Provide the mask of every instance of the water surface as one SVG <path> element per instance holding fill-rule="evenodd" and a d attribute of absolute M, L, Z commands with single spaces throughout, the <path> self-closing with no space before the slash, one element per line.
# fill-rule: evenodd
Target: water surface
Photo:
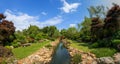
<path fill-rule="evenodd" d="M 53 56 L 52 60 L 50 64 L 70 64 L 70 55 L 67 49 L 64 47 L 62 42 L 60 42 Z"/>

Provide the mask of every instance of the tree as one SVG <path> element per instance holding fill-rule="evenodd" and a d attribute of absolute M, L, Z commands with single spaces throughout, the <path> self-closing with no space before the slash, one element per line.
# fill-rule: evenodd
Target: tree
<path fill-rule="evenodd" d="M 98 18 L 92 18 L 91 31 L 92 42 L 94 42 L 98 40 L 103 38 L 103 25 L 102 21 Z"/>
<path fill-rule="evenodd" d="M 53 40 L 58 37 L 60 36 L 59 30 L 55 27 L 57 26 L 47 26 L 43 28 L 42 31 L 44 33 L 48 35 L 48 38 Z"/>
<path fill-rule="evenodd" d="M 48 33 L 49 37 L 53 37 L 54 34 L 57 29 L 55 26 L 49 26 L 49 30 Z"/>
<path fill-rule="evenodd" d="M 34 25 L 30 25 L 30 26 L 27 30 L 23 30 L 24 35 L 26 31 L 26 35 L 27 34 L 26 36 L 29 36 L 29 37 L 34 39 L 35 37 L 40 31 L 39 27 L 38 27 Z"/>
<path fill-rule="evenodd" d="M 111 37 L 116 31 L 120 30 L 120 6 L 115 4 L 114 5 L 108 12 L 104 21 L 105 25 L 104 23 L 104 28 L 106 31 L 105 37 Z"/>
<path fill-rule="evenodd" d="M 62 29 L 60 32 L 61 35 L 65 37 L 66 37 L 67 33 L 67 29 Z"/>
<path fill-rule="evenodd" d="M 90 41 L 90 37 L 91 31 L 90 33 L 91 23 L 91 19 L 86 17 L 85 17 L 83 22 L 79 25 L 81 25 L 80 33 L 79 31 L 81 40 L 86 42 Z"/>
<path fill-rule="evenodd" d="M 1 20 L 7 18 L 2 14 L 0 14 L 0 22 Z"/>
<path fill-rule="evenodd" d="M 4 20 L 5 16 L 2 14 L 0 14 L 0 18 L 2 22 L 0 22 L 0 44 L 5 45 L 7 43 L 5 42 L 10 42 L 10 36 L 14 36 L 15 28 L 13 23 L 7 20 Z"/>
<path fill-rule="evenodd" d="M 102 17 L 103 16 L 104 17 L 106 13 L 105 11 L 105 7 L 103 6 L 95 6 L 97 7 L 92 6 L 89 8 L 88 9 L 90 16 L 90 18 L 97 17 Z"/>
<path fill-rule="evenodd" d="M 77 26 L 78 33 L 80 31 L 81 27 L 81 23 L 78 23 Z"/>
<path fill-rule="evenodd" d="M 78 39 L 76 38 L 78 35 L 77 36 L 78 32 L 76 28 L 75 27 L 71 27 L 69 28 L 66 30 L 67 29 L 62 29 L 61 32 L 62 36 L 63 36 L 70 39 L 74 40 Z"/>

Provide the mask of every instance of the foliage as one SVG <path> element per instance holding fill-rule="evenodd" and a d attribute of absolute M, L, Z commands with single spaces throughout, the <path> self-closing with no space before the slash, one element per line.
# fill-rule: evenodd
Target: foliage
<path fill-rule="evenodd" d="M 58 29 L 54 26 L 47 26 L 43 28 L 42 31 L 44 33 L 48 35 L 48 38 L 54 40 L 54 39 L 59 37 L 60 35 L 60 33 Z"/>
<path fill-rule="evenodd" d="M 120 39 L 115 39 L 113 40 L 112 41 L 113 47 L 117 49 L 119 48 L 116 46 L 120 45 Z"/>
<path fill-rule="evenodd" d="M 32 38 L 34 38 L 40 31 L 39 27 L 33 25 L 29 25 L 31 26 L 26 30 L 27 35 L 28 35 Z"/>
<path fill-rule="evenodd" d="M 69 39 L 76 40 L 77 40 L 77 39 L 79 36 L 79 34 L 76 28 L 75 27 L 71 27 L 67 29 L 62 29 L 61 31 L 61 35 Z"/>
<path fill-rule="evenodd" d="M 92 49 L 94 50 L 90 51 L 96 55 L 96 57 L 100 58 L 101 57 L 113 56 L 117 51 L 115 49 L 105 48 L 100 48 L 96 49 Z"/>
<path fill-rule="evenodd" d="M 113 48 L 102 48 L 104 47 L 100 48 L 97 48 L 96 45 L 99 45 L 97 43 L 95 44 L 95 43 L 92 45 L 91 45 L 88 43 L 82 43 L 74 41 L 70 41 L 73 42 L 69 45 L 71 46 L 80 50 L 81 50 L 85 52 L 89 52 L 93 53 L 98 57 L 112 56 L 115 55 L 113 54 L 117 52 L 117 50 Z M 95 46 L 95 48 L 91 46 L 93 46 L 94 44 Z"/>
<path fill-rule="evenodd" d="M 99 46 L 100 45 L 96 42 L 92 44 L 91 43 L 90 48 L 98 48 Z"/>
<path fill-rule="evenodd" d="M 91 18 L 96 17 L 102 17 L 103 16 L 104 17 L 106 13 L 105 11 L 105 7 L 103 6 L 92 6 L 88 8 L 89 13 Z"/>
<path fill-rule="evenodd" d="M 10 44 L 15 48 L 16 48 L 20 46 L 20 42 L 19 42 L 16 40 L 15 40 Z"/>
<path fill-rule="evenodd" d="M 2 46 L 0 46 L 0 57 L 9 57 L 13 55 L 11 50 Z"/>
<path fill-rule="evenodd" d="M 119 24 L 120 18 L 119 20 L 120 16 L 119 18 L 120 13 L 119 15 L 120 11 L 120 9 L 119 5 L 114 4 L 114 5 L 108 12 L 104 21 L 105 25 L 104 23 L 104 29 L 106 30 L 105 37 L 112 37 L 114 33 L 120 29 L 120 22 Z"/>
<path fill-rule="evenodd" d="M 8 63 L 4 60 L 0 63 L 2 64 L 6 64 Z"/>
<path fill-rule="evenodd" d="M 91 25 L 91 19 L 86 17 L 85 18 L 84 20 L 81 24 L 81 29 L 79 33 L 80 33 L 80 37 L 82 41 L 87 42 L 89 42 L 91 39 L 90 33 L 91 35 L 90 31 Z"/>
<path fill-rule="evenodd" d="M 98 18 L 92 18 L 91 29 L 91 34 L 92 40 L 90 41 L 94 42 L 98 40 L 103 38 L 103 25 L 102 21 Z"/>
<path fill-rule="evenodd" d="M 13 23 L 7 20 L 4 20 L 4 18 L 5 18 L 3 14 L 0 14 L 1 18 L 0 16 L 0 22 L 1 20 L 0 25 L 0 44 L 3 44 L 5 46 L 6 45 L 5 42 L 10 42 L 11 40 L 10 41 L 10 36 L 14 36 L 15 28 Z"/>
<path fill-rule="evenodd" d="M 75 54 L 72 59 L 73 63 L 74 64 L 78 64 L 82 61 L 81 56 L 80 54 Z"/>
<path fill-rule="evenodd" d="M 47 44 L 45 47 L 50 48 L 53 46 L 51 44 Z"/>
<path fill-rule="evenodd" d="M 91 31 L 92 42 L 97 42 L 98 43 L 98 47 L 113 47 L 118 45 L 115 45 L 115 44 L 114 40 L 117 39 L 119 39 L 119 28 L 120 30 L 119 26 L 120 28 L 119 17 L 120 9 L 119 5 L 114 4 L 114 5 L 109 11 L 108 9 L 108 13 L 106 15 L 106 19 L 105 17 L 104 24 L 102 20 L 101 21 L 99 17 L 92 18 Z"/>

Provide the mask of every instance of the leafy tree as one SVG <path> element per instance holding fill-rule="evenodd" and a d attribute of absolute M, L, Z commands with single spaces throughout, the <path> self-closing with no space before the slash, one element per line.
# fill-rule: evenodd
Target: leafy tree
<path fill-rule="evenodd" d="M 62 29 L 60 32 L 60 33 L 62 37 L 66 37 L 67 33 L 67 29 Z"/>
<path fill-rule="evenodd" d="M 90 18 L 97 17 L 104 17 L 106 13 L 105 11 L 105 7 L 103 6 L 92 6 L 88 8 L 89 14 L 90 14 Z"/>
<path fill-rule="evenodd" d="M 90 39 L 91 31 L 90 33 L 91 25 L 91 19 L 86 17 L 85 17 L 84 21 L 80 24 L 81 26 L 80 33 L 79 31 L 81 40 L 86 42 L 90 41 L 91 37 Z"/>
<path fill-rule="evenodd" d="M 55 26 L 49 26 L 48 36 L 49 35 L 51 37 L 53 37 L 53 35 L 57 29 Z"/>
<path fill-rule="evenodd" d="M 120 21 L 119 23 L 120 19 L 120 6 L 115 4 L 114 5 L 110 10 L 109 10 L 107 14 L 104 22 L 105 22 L 104 27 L 104 28 L 106 31 L 105 37 L 111 37 L 116 31 L 120 30 Z"/>
<path fill-rule="evenodd" d="M 75 27 L 71 27 L 69 28 L 66 30 L 67 29 L 62 29 L 61 32 L 62 36 L 63 36 L 70 39 L 75 40 L 76 40 L 78 35 L 77 36 L 78 32 L 77 29 Z"/>
<path fill-rule="evenodd" d="M 34 38 L 40 31 L 39 27 L 33 25 L 29 25 L 31 26 L 27 29 L 26 33 L 32 38 Z"/>
<path fill-rule="evenodd" d="M 54 38 L 56 38 L 60 37 L 60 33 L 59 30 L 55 30 L 54 34 L 53 35 Z"/>
<path fill-rule="evenodd" d="M 60 34 L 58 30 L 55 26 L 47 26 L 42 29 L 43 33 L 47 34 L 49 38 L 55 38 L 59 36 L 60 36 Z"/>
<path fill-rule="evenodd" d="M 15 28 L 13 23 L 7 20 L 4 20 L 5 16 L 2 14 L 0 14 L 0 20 L 1 18 L 0 27 L 0 44 L 5 45 L 6 45 L 6 42 L 10 42 L 11 40 L 10 41 L 11 36 L 14 36 Z"/>
<path fill-rule="evenodd" d="M 91 30 L 92 42 L 94 42 L 103 38 L 103 25 L 102 21 L 98 18 L 92 18 Z"/>

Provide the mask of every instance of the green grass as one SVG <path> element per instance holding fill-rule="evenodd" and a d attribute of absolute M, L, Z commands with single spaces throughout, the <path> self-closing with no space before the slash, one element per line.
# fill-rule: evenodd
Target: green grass
<path fill-rule="evenodd" d="M 113 53 L 114 55 L 117 51 L 117 50 L 109 48 L 90 48 L 91 45 L 87 43 L 79 43 L 74 41 L 70 41 L 73 42 L 69 45 L 71 46 L 78 49 L 83 51 L 86 52 L 90 52 L 95 54 L 97 58 L 98 57 L 99 58 L 100 57 L 113 56 Z"/>
<path fill-rule="evenodd" d="M 90 49 L 89 48 L 87 43 L 78 43 L 74 41 L 71 41 L 73 42 L 69 45 L 71 46 L 80 50 L 81 50 L 85 52 L 90 52 L 92 50 Z"/>
<path fill-rule="evenodd" d="M 97 48 L 90 51 L 96 55 L 96 57 L 101 58 L 99 57 L 104 57 L 111 56 L 112 57 L 117 51 L 115 49 L 105 48 Z"/>
<path fill-rule="evenodd" d="M 19 59 L 25 58 L 26 57 L 35 52 L 44 46 L 48 44 L 49 44 L 50 41 L 44 41 L 46 42 L 38 43 L 33 43 L 31 46 L 25 47 L 14 48 L 12 51 L 13 52 L 15 57 Z"/>

